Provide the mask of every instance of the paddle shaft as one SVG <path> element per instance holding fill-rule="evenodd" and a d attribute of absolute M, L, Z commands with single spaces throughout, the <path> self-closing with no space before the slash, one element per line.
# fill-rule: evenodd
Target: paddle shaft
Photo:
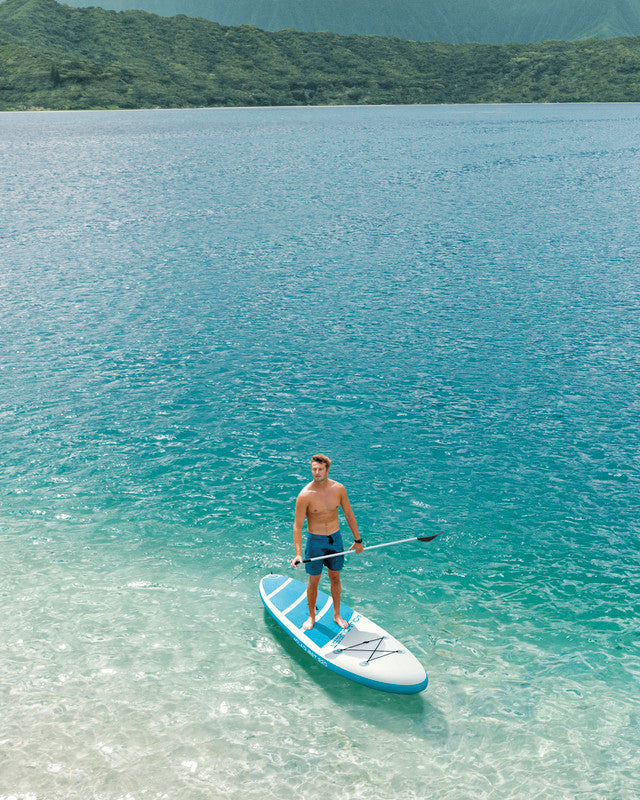
<path fill-rule="evenodd" d="M 441 534 L 438 534 L 426 537 L 412 537 L 364 547 L 362 551 L 381 548 L 404 543 L 414 541 L 419 541 L 426 542 L 431 541 Z M 350 549 L 339 552 L 311 558 L 303 559 L 298 563 L 309 563 L 313 561 L 322 560 L 330 557 L 344 555 L 355 552 L 352 547 Z"/>

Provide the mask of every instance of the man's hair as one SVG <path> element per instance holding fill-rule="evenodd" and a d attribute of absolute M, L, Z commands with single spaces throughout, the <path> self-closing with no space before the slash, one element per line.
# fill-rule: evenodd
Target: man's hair
<path fill-rule="evenodd" d="M 317 454 L 312 457 L 311 461 L 326 464 L 328 470 L 331 465 L 331 460 L 326 456 L 322 454 Z"/>

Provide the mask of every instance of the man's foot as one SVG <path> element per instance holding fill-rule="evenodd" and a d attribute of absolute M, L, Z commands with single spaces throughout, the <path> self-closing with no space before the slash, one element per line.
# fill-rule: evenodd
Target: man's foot
<path fill-rule="evenodd" d="M 340 628 L 345 629 L 348 627 L 348 623 L 340 616 L 337 616 L 334 618 L 336 623 Z"/>
<path fill-rule="evenodd" d="M 306 631 L 312 629 L 315 623 L 315 619 L 310 616 L 304 623 L 302 627 L 302 630 Z"/>

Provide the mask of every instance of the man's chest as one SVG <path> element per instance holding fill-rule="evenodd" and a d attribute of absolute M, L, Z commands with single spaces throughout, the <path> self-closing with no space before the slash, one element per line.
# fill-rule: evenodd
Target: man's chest
<path fill-rule="evenodd" d="M 308 508 L 308 512 L 312 515 L 325 515 L 331 513 L 337 512 L 339 505 L 339 499 L 337 493 L 333 492 L 327 492 L 320 494 L 312 494 L 309 501 Z"/>

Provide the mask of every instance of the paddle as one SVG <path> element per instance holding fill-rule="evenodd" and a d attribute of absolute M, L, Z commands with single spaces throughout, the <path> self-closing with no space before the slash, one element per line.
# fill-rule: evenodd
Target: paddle
<path fill-rule="evenodd" d="M 363 548 L 362 553 L 366 550 L 376 549 L 404 543 L 413 541 L 428 542 L 433 540 L 439 536 L 441 532 L 437 533 L 437 534 L 425 537 L 411 537 L 375 545 L 371 545 Z M 308 563 L 313 561 L 320 560 L 330 557 L 356 553 L 352 548 L 351 549 L 336 553 L 304 559 L 296 563 Z"/>

